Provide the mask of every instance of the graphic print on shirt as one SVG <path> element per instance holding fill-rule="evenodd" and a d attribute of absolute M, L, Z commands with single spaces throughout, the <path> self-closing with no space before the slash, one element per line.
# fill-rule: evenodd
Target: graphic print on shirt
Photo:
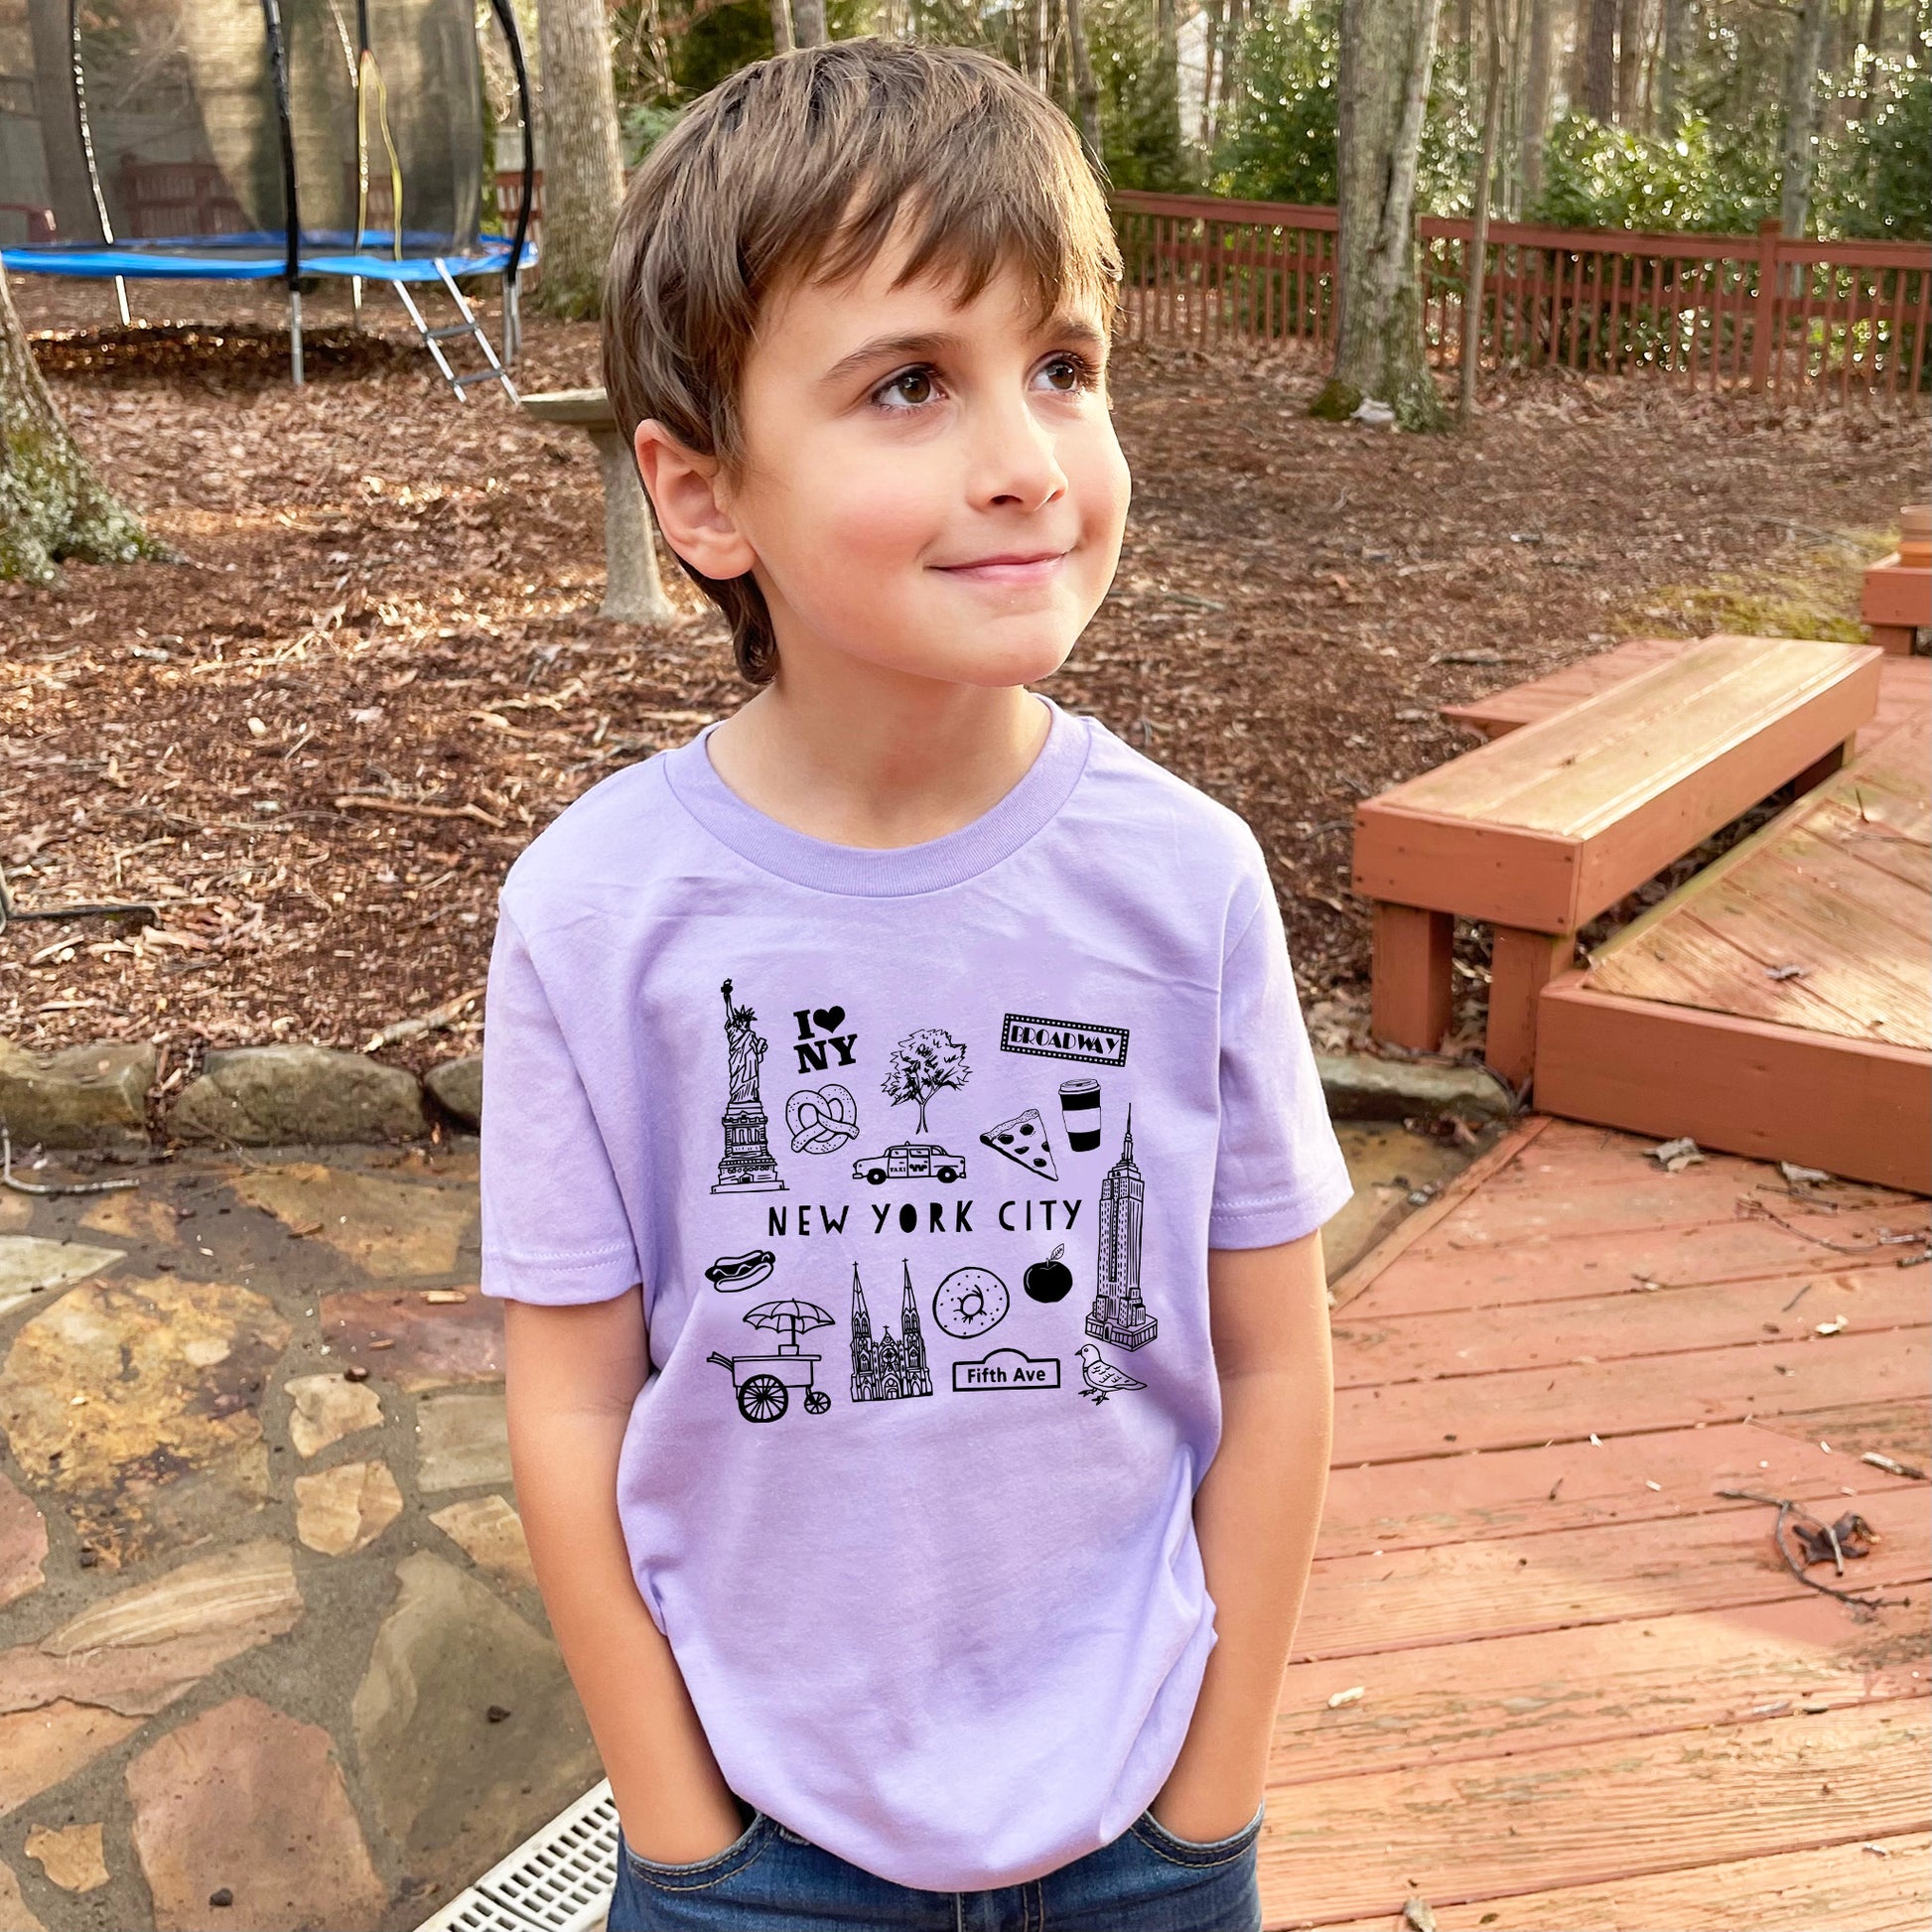
<path fill-rule="evenodd" d="M 1102 1136 L 1102 1103 L 1100 1081 L 1090 1077 L 1074 1077 L 1061 1082 L 1059 1089 L 1062 1120 L 1069 1150 L 1073 1152 L 1092 1152 L 1099 1148 Z"/>
<path fill-rule="evenodd" d="M 759 1094 L 759 1065 L 768 1043 L 755 1029 L 756 1012 L 749 1006 L 733 1006 L 731 979 L 723 981 L 729 1095 L 724 1115 L 725 1149 L 711 1192 L 718 1194 L 785 1190 L 766 1141 L 767 1118 Z"/>
<path fill-rule="evenodd" d="M 1081 1393 L 1098 1406 L 1106 1401 L 1111 1394 L 1141 1390 L 1148 1386 L 1104 1358 L 1094 1343 L 1081 1344 L 1077 1351 L 1081 1365 L 1085 1386 Z"/>
<path fill-rule="evenodd" d="M 713 1351 L 706 1359 L 731 1371 L 740 1414 L 750 1423 L 775 1423 L 786 1413 L 792 1391 L 799 1391 L 807 1414 L 821 1416 L 831 1407 L 831 1396 L 814 1385 L 815 1370 L 822 1356 L 799 1351 L 798 1334 L 834 1323 L 831 1314 L 813 1303 L 784 1299 L 759 1306 L 745 1313 L 743 1320 L 755 1328 L 771 1330 L 778 1338 L 772 1351 L 730 1356 Z"/>
<path fill-rule="evenodd" d="M 930 1396 L 933 1392 L 915 1295 L 909 1277 L 909 1264 L 902 1262 L 903 1281 L 899 1334 L 896 1338 L 888 1325 L 875 1339 L 858 1267 L 854 1268 L 850 1339 L 851 1351 L 851 1396 L 854 1403 Z"/>
<path fill-rule="evenodd" d="M 960 1393 L 1033 1388 L 1056 1389 L 1060 1387 L 1060 1361 L 1054 1357 L 1035 1358 L 1016 1348 L 996 1348 L 979 1360 L 956 1360 L 953 1365 L 953 1389 Z"/>
<path fill-rule="evenodd" d="M 835 1054 L 834 1066 L 854 1065 L 853 1050 L 857 1033 L 839 1034 L 847 1018 L 845 1008 L 835 1007 L 796 1010 L 793 1016 L 798 1026 L 798 1036 L 791 1042 L 798 1059 L 797 1071 L 801 1074 L 828 1070 L 828 1057 Z M 814 1039 L 815 1033 L 823 1036 Z"/>
<path fill-rule="evenodd" d="M 1129 1030 L 1007 1012 L 1004 1018 L 1000 1044 L 1002 1051 L 1118 1066 L 1126 1064 L 1129 1041 Z"/>
<path fill-rule="evenodd" d="M 1056 1244 L 1044 1260 L 1030 1264 L 1023 1276 L 1023 1286 L 1028 1296 L 1035 1302 L 1049 1305 L 1059 1303 L 1070 1291 L 1073 1284 L 1072 1273 L 1061 1260 L 1065 1244 Z"/>
<path fill-rule="evenodd" d="M 717 1257 L 704 1271 L 706 1277 L 720 1292 L 735 1293 L 762 1284 L 770 1275 L 775 1265 L 776 1256 L 770 1250 L 751 1250 L 741 1254 Z"/>
<path fill-rule="evenodd" d="M 785 1115 L 793 1152 L 817 1155 L 834 1153 L 858 1136 L 859 1128 L 857 1104 L 852 1092 L 840 1083 L 828 1083 L 819 1089 L 802 1088 L 786 1098 Z"/>
<path fill-rule="evenodd" d="M 1031 1172 L 1057 1181 L 1058 1175 L 1042 1118 L 1036 1108 L 1027 1108 L 1024 1112 L 985 1131 L 979 1137 L 982 1143 Z"/>
<path fill-rule="evenodd" d="M 1121 1156 L 1103 1179 L 1098 1206 L 1095 1298 L 1084 1326 L 1089 1336 L 1133 1352 L 1153 1341 L 1159 1324 L 1146 1309 L 1141 1288 L 1144 1180 L 1133 1157 L 1132 1110 L 1129 1106 Z"/>
<path fill-rule="evenodd" d="M 925 1028 L 910 1033 L 893 1048 L 882 1090 L 895 1105 L 910 1102 L 917 1106 L 916 1136 L 923 1138 L 927 1132 L 926 1109 L 929 1101 L 943 1089 L 961 1090 L 970 1078 L 965 1046 L 943 1029 Z"/>
<path fill-rule="evenodd" d="M 991 1271 L 974 1265 L 953 1270 L 940 1284 L 934 1295 L 933 1316 L 943 1331 L 957 1339 L 969 1339 L 992 1330 L 1007 1314 L 1011 1300 L 1005 1283 Z"/>

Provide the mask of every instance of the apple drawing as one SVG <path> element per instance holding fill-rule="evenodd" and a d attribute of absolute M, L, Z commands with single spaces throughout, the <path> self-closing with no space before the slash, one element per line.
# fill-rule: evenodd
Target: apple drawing
<path fill-rule="evenodd" d="M 1030 1298 L 1044 1304 L 1057 1303 L 1069 1293 L 1073 1285 L 1070 1270 L 1059 1260 L 1064 1248 L 1061 1244 L 1055 1246 L 1048 1258 L 1028 1266 L 1023 1277 L 1023 1285 Z"/>

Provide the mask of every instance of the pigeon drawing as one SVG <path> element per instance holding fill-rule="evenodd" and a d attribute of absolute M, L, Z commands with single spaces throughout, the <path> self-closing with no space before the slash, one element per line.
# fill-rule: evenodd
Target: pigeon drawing
<path fill-rule="evenodd" d="M 1086 1386 L 1083 1392 L 1098 1405 L 1104 1402 L 1110 1393 L 1140 1390 L 1147 1386 L 1101 1356 L 1099 1349 L 1092 1342 L 1079 1346 L 1078 1353 Z"/>

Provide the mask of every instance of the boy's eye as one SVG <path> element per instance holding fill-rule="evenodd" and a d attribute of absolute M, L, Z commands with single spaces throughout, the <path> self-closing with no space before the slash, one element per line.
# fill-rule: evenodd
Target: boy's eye
<path fill-rule="evenodd" d="M 931 369 L 923 367 L 911 367 L 897 373 L 875 392 L 874 400 L 888 407 L 898 405 L 913 407 L 921 406 L 932 399 L 934 388 Z"/>
<path fill-rule="evenodd" d="M 1044 372 L 1053 386 L 1062 393 L 1070 394 L 1094 385 L 1097 373 L 1087 359 L 1069 351 L 1053 355 L 1044 366 Z"/>

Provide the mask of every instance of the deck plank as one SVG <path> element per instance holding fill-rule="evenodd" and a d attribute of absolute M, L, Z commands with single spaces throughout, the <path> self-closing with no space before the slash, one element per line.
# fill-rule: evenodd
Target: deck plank
<path fill-rule="evenodd" d="M 1503 1897 L 1486 1895 L 1434 1908 L 1438 1932 L 1921 1932 L 1932 1919 L 1932 1835 L 1919 1833 L 1873 1841 L 1839 1843 L 1738 1861 L 1679 1867 L 1642 1875 Z M 1328 1932 L 1403 1932 L 1394 1916 L 1329 1923 Z M 1270 1929 L 1305 1923 L 1288 1917 L 1269 1917 Z"/>
<path fill-rule="evenodd" d="M 1860 1251 L 1848 1254 L 1829 1249 L 1762 1217 L 1658 1229 L 1643 1228 L 1581 1234 L 1538 1234 L 1507 1243 L 1435 1243 L 1401 1258 L 1377 1277 L 1361 1310 L 1351 1304 L 1346 1313 L 1381 1315 L 1541 1304 L 1655 1284 L 1669 1289 L 1812 1274 L 1822 1282 L 1868 1271 L 1894 1272 L 1903 1249 L 1880 1239 L 1889 1232 L 1904 1233 L 1912 1226 L 1907 1213 L 1887 1208 L 1835 1218 L 1831 1238 Z"/>
<path fill-rule="evenodd" d="M 1828 1345 L 1767 1338 L 1759 1344 L 1691 1350 L 1652 1357 L 1500 1371 L 1476 1378 L 1340 1388 L 1335 1396 L 1335 1462 L 1393 1461 L 1436 1454 L 1451 1443 L 1463 1451 L 1537 1446 L 1547 1441 L 1598 1438 L 1801 1412 L 1842 1404 L 1907 1400 L 1922 1394 L 1927 1340 L 1932 1329 L 1920 1328 L 1837 1335 Z"/>
<path fill-rule="evenodd" d="M 1771 1545 L 1775 1512 L 1767 1507 L 1665 1519 L 1637 1527 L 1615 1524 L 1317 1560 L 1295 1644 L 1296 1659 L 1359 1658 L 1400 1649 L 1687 1612 L 1795 1600 L 1815 1594 L 1793 1578 Z M 1869 1558 L 1849 1566 L 1846 1587 L 1863 1593 L 1907 1591 L 1917 1597 L 1932 1570 L 1932 1536 L 1920 1492 L 1863 1484 L 1848 1458 L 1851 1496 L 1842 1505 L 1863 1514 L 1882 1539 Z"/>
<path fill-rule="evenodd" d="M 1621 1737 L 1781 1717 L 1795 1723 L 1850 1704 L 1932 1696 L 1932 1599 L 1920 1590 L 1909 1603 L 1887 1605 L 1864 1621 L 1825 1596 L 1580 1626 L 1538 1633 L 1293 1664 L 1287 1674 L 1273 1733 L 1267 1782 L 1276 1789 L 1420 1765 L 1583 1746 Z M 1358 1688 L 1362 1696 L 1333 1709 L 1328 1701 Z"/>
<path fill-rule="evenodd" d="M 1420 1472 L 1413 1463 L 1366 1463 L 1331 1468 L 1320 1534 L 1321 1555 L 1339 1556 L 1614 1523 L 1642 1524 L 1656 1519 L 1755 1507 L 1722 1499 L 1716 1492 L 1726 1487 L 1820 1503 L 1835 1498 L 1853 1481 L 1862 1492 L 1907 1483 L 1863 1464 L 1849 1476 L 1847 1462 L 1873 1449 L 1913 1467 L 1932 1467 L 1932 1403 L 1921 1397 L 1903 1402 L 1855 1405 L 1733 1424 L 1503 1450 L 1443 1453 Z"/>
<path fill-rule="evenodd" d="M 1382 1305 L 1357 1303 L 1334 1317 L 1338 1388 L 1467 1376 L 1499 1370 L 1652 1357 L 1694 1349 L 1758 1343 L 1769 1335 L 1801 1340 L 1819 1348 L 1834 1346 L 1841 1336 L 1820 1337 L 1817 1326 L 1844 1318 L 1853 1333 L 1925 1325 L 1928 1318 L 1924 1284 L 1896 1267 L 1820 1275 L 1816 1270 L 1723 1285 L 1669 1288 L 1645 1296 L 1628 1283 L 1617 1294 L 1543 1302 L 1530 1314 L 1519 1308 L 1391 1314 Z"/>

